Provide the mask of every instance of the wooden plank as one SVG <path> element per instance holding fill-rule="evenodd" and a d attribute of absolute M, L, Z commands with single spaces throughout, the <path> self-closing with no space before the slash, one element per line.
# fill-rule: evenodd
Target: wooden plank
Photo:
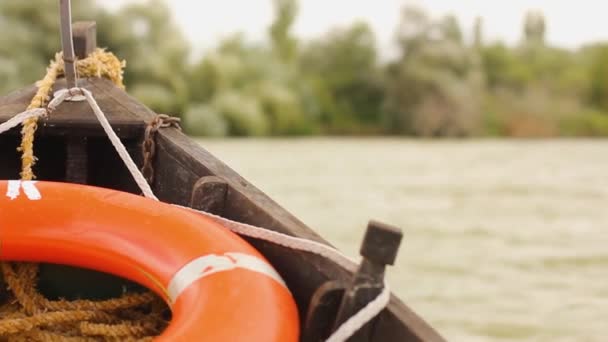
<path fill-rule="evenodd" d="M 328 244 L 325 240 L 215 157 L 176 129 L 164 129 L 159 132 L 157 144 L 160 162 L 157 166 L 157 172 L 165 176 L 158 176 L 157 182 L 170 182 L 169 186 L 158 185 L 157 193 L 161 199 L 187 206 L 187 196 L 182 195 L 187 189 L 191 189 L 199 178 L 205 176 L 217 176 L 229 183 L 228 196 L 224 210 L 225 216 L 230 219 L 275 230 L 289 235 L 296 236 Z M 311 297 L 315 290 L 327 280 L 349 281 L 353 275 L 333 262 L 304 252 L 298 252 L 265 242 L 247 239 L 268 258 L 282 275 L 290 287 L 294 289 L 294 295 L 299 305 L 301 317 L 304 317 Z M 388 307 L 380 316 L 375 325 L 372 341 L 445 341 L 438 333 L 396 297 L 392 296 Z M 170 179 L 165 178 L 170 175 Z"/>
<path fill-rule="evenodd" d="M 72 183 L 85 184 L 87 183 L 88 171 L 88 160 L 87 137 L 69 136 L 67 139 L 66 154 L 67 152 L 66 169 L 66 180 Z"/>
<path fill-rule="evenodd" d="M 134 181 L 130 173 L 118 155 L 114 148 L 106 137 L 96 137 L 98 138 L 88 137 L 88 148 L 90 157 L 88 171 L 88 184 L 91 185 L 124 191 L 136 194 L 141 194 L 141 191 Z M 124 140 L 123 142 L 127 148 L 127 150 L 134 160 L 137 165 L 141 166 L 141 150 L 138 145 L 138 142 L 134 140 Z"/>
<path fill-rule="evenodd" d="M 139 114 L 134 108 L 139 108 L 140 104 L 134 104 L 135 100 L 127 95 L 108 80 L 99 78 L 80 79 L 79 85 L 93 92 L 97 101 L 120 138 L 140 138 L 143 134 L 145 123 L 149 116 Z M 86 102 L 65 102 L 47 119 L 41 120 L 39 124 L 40 134 L 62 136 L 106 136 L 89 106 Z M 4 122 L 16 114 L 25 111 L 36 91 L 36 87 L 32 85 L 0 98 L 0 122 Z M 66 87 L 65 80 L 61 79 L 55 84 L 54 91 L 61 89 Z"/>
<path fill-rule="evenodd" d="M 164 129 L 159 131 L 157 145 L 161 151 L 165 151 L 173 157 L 181 168 L 189 170 L 200 176 L 213 175 L 226 180 L 230 185 L 228 205 L 226 213 L 239 212 L 238 219 L 285 233 L 321 242 L 325 242 L 320 236 L 307 227 L 298 219 L 283 209 L 275 202 L 222 162 L 213 156 L 177 129 Z M 242 206 L 243 203 L 249 208 L 249 212 L 241 212 L 237 208 Z M 259 214 L 266 211 L 265 215 Z M 194 185 L 190 184 L 189 189 Z"/>
<path fill-rule="evenodd" d="M 65 138 L 59 137 L 43 137 L 37 137 L 34 147 L 34 153 L 39 159 L 33 168 L 38 180 L 65 181 L 65 163 L 66 157 Z M 19 179 L 19 174 L 21 170 L 21 153 L 17 152 L 17 148 L 20 144 L 20 136 L 16 135 L 8 135 L 2 134 L 0 137 L 0 179 Z"/>

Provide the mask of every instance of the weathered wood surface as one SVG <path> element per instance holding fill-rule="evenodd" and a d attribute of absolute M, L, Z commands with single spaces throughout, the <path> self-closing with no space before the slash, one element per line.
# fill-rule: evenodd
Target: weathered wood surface
<path fill-rule="evenodd" d="M 67 138 L 66 147 L 66 180 L 72 183 L 83 184 L 87 184 L 88 176 L 88 160 L 87 137 L 72 136 Z"/>
<path fill-rule="evenodd" d="M 138 138 L 142 136 L 145 124 L 143 120 L 149 120 L 150 116 L 145 111 L 132 112 L 134 106 L 125 106 L 124 102 L 135 102 L 132 98 L 115 86 L 109 80 L 97 78 L 79 79 L 78 85 L 90 90 L 120 138 Z M 39 120 L 39 133 L 45 135 L 68 136 L 106 136 L 86 101 L 81 102 L 65 102 L 48 118 Z M 36 91 L 36 87 L 32 85 L 0 98 L 0 122 L 4 122 L 27 108 Z M 54 91 L 65 88 L 66 84 L 64 79 L 59 79 L 55 85 Z M 20 128 L 15 128 L 9 133 L 18 134 Z"/>
<path fill-rule="evenodd" d="M 234 220 L 263 227 L 291 235 L 326 243 L 321 237 L 228 167 L 194 142 L 175 129 L 160 130 L 158 143 L 157 178 L 155 189 L 158 196 L 165 200 L 188 206 L 188 191 L 201 176 L 216 176 L 226 181 L 229 185 L 228 193 L 224 210 L 224 217 Z M 352 278 L 352 274 L 330 261 L 304 252 L 295 251 L 264 242 L 249 240 L 269 258 L 285 278 L 290 287 L 295 288 L 294 294 L 299 304 L 301 317 L 305 317 L 308 303 L 315 290 L 326 281 L 332 279 L 347 281 Z M 372 341 L 444 341 L 441 337 L 425 322 L 396 297 L 392 296 L 391 302 L 376 323 Z"/>
<path fill-rule="evenodd" d="M 189 206 L 192 208 L 212 213 L 220 216 L 224 216 L 224 210 L 226 202 L 228 188 L 228 184 L 221 178 L 213 176 L 206 176 L 199 179 L 195 184 L 192 189 L 191 201 Z"/>
<path fill-rule="evenodd" d="M 82 22 L 75 22 L 73 25 L 73 40 L 74 48 L 76 56 L 80 59 L 84 59 L 97 48 L 97 37 L 96 22 L 92 21 L 86 21 Z"/>
<path fill-rule="evenodd" d="M 50 137 L 39 137 L 36 142 L 35 151 L 35 155 L 44 157 L 39 160 L 35 166 L 36 175 L 43 175 L 45 180 L 59 181 L 65 179 L 65 165 L 61 163 L 66 159 L 65 138 L 48 136 Z M 2 134 L 0 137 L 0 179 L 19 179 L 19 174 L 21 170 L 21 153 L 16 150 L 20 144 L 20 136 L 13 136 Z"/>

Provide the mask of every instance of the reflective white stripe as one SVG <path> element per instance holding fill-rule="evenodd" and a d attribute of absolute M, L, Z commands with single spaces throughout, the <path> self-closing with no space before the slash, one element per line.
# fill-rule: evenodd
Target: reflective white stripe
<path fill-rule="evenodd" d="M 39 200 L 42 198 L 41 194 L 37 188 L 35 184 L 36 184 L 36 181 L 22 181 L 22 187 L 28 199 L 33 200 Z"/>
<path fill-rule="evenodd" d="M 12 180 L 8 180 L 8 187 L 7 191 L 6 196 L 13 200 L 19 197 L 21 192 L 20 193 L 21 187 L 29 200 L 39 200 L 42 198 L 41 194 L 35 185 L 37 181 L 28 181 Z"/>
<path fill-rule="evenodd" d="M 8 187 L 6 195 L 8 197 L 12 200 L 16 199 L 20 194 L 21 181 L 17 180 L 9 180 L 8 183 Z"/>
<path fill-rule="evenodd" d="M 174 303 L 181 294 L 185 290 L 196 281 L 200 279 L 215 273 L 237 269 L 244 269 L 263 274 L 273 279 L 286 287 L 285 283 L 277 272 L 265 261 L 253 256 L 241 253 L 226 253 L 222 255 L 214 254 L 203 256 L 193 260 L 180 269 L 173 277 L 169 284 L 168 292 L 171 302 Z"/>

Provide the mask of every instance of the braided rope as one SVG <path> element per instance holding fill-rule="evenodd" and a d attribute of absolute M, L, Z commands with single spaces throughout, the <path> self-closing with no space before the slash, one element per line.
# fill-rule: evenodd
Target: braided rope
<path fill-rule="evenodd" d="M 47 110 L 42 108 L 35 108 L 18 114 L 7 121 L 1 124 L 0 125 L 0 134 L 1 134 L 15 127 L 32 118 L 44 116 L 47 114 Z"/>

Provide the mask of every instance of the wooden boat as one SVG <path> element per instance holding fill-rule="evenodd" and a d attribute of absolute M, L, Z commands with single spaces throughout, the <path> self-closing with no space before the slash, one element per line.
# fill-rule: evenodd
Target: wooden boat
<path fill-rule="evenodd" d="M 152 166 L 154 170 L 153 190 L 162 201 L 200 209 L 232 220 L 270 229 L 278 232 L 327 244 L 323 238 L 234 171 L 176 128 L 161 128 L 154 136 L 155 150 Z M 354 314 L 377 295 L 383 287 L 384 267 L 393 260 L 400 240 L 400 233 L 382 224 L 372 222 L 362 248 L 364 257 L 358 273 L 350 272 L 329 259 L 251 238 L 247 239 L 270 261 L 286 281 L 297 302 L 301 319 L 302 341 L 320 341 L 327 337 L 337 324 Z M 36 168 L 37 179 L 87 184 L 135 193 L 139 191 L 127 169 L 119 158 L 86 102 L 65 103 L 50 117 L 40 122 L 36 138 L 36 154 L 39 158 Z M 131 155 L 140 167 L 143 162 L 142 148 L 146 127 L 158 115 L 104 78 L 79 79 L 78 86 L 91 90 L 113 127 Z M 372 321 L 351 338 L 352 341 L 443 341 L 442 337 L 398 298 L 393 295 L 387 307 Z M 20 156 L 16 149 L 22 139 L 17 128 L 0 135 L 0 179 L 13 179 L 18 177 L 21 165 Z M 37 89 L 32 85 L 0 98 L 0 124 L 25 109 Z M 83 58 L 96 46 L 95 23 L 76 23 L 74 31 L 74 42 L 77 56 Z M 104 288 L 97 283 L 95 273 L 84 273 L 80 287 L 66 289 L 68 295 L 72 292 L 88 295 L 86 287 L 94 286 L 103 294 Z M 47 272 L 41 276 L 46 283 L 53 283 L 54 272 Z M 66 88 L 66 79 L 60 79 L 55 85 L 56 89 Z"/>

